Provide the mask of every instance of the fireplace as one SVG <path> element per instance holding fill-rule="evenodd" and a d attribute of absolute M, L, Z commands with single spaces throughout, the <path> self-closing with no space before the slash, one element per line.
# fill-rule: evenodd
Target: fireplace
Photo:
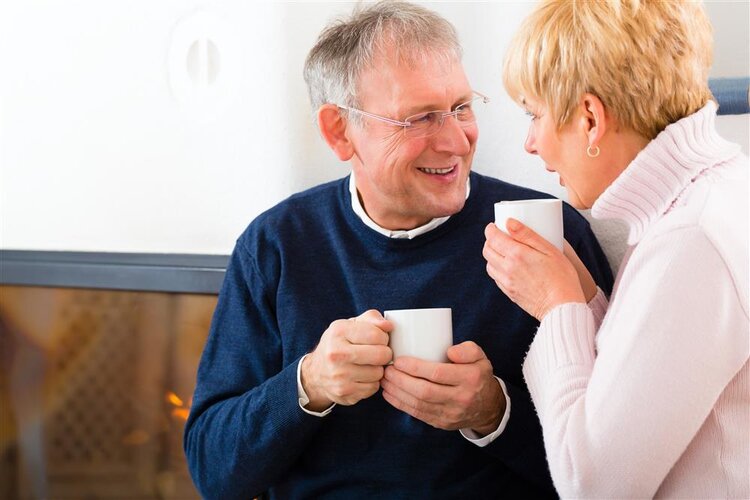
<path fill-rule="evenodd" d="M 0 498 L 109 499 L 182 499 L 199 498 L 188 475 L 181 440 L 194 386 L 196 371 L 216 302 L 216 295 L 16 286 L 0 286 Z"/>

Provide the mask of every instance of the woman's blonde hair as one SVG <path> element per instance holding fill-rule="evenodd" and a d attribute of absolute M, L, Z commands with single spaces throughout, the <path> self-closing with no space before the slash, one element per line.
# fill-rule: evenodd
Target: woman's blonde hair
<path fill-rule="evenodd" d="M 560 128 L 568 121 L 584 93 L 597 95 L 622 126 L 629 127 L 651 140 L 669 124 L 695 112 L 712 99 L 707 80 L 712 58 L 712 28 L 700 2 L 695 0 L 545 0 L 524 21 L 510 44 L 504 63 L 503 83 L 510 96 L 517 101 L 530 97 L 541 101 Z"/>

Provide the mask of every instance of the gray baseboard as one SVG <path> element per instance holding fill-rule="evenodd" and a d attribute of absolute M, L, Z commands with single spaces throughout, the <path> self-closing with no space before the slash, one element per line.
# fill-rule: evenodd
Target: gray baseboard
<path fill-rule="evenodd" d="M 163 254 L 35 251 L 15 250 L 0 250 L 0 284 L 54 287 L 126 290 L 210 294 L 218 294 L 229 257 L 221 255 Z"/>

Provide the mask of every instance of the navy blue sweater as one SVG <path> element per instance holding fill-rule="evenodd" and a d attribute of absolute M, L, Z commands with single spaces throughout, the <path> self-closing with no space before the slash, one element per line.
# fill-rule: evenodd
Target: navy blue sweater
<path fill-rule="evenodd" d="M 482 251 L 485 225 L 493 219 L 493 202 L 547 196 L 472 172 L 471 193 L 463 210 L 435 229 L 411 240 L 387 238 L 367 227 L 352 210 L 347 177 L 297 194 L 256 218 L 238 240 L 229 265 L 198 372 L 197 384 L 184 442 L 191 475 L 201 494 L 210 499 L 250 498 L 264 492 L 273 498 L 491 498 L 521 496 L 555 496 L 544 455 L 541 430 L 521 374 L 522 361 L 539 323 L 502 294 L 487 273 Z M 511 402 L 510 418 L 504 433 L 482 449 L 455 431 L 438 430 L 390 406 L 379 393 L 352 406 L 338 406 L 324 418 L 307 415 L 298 406 L 296 371 L 299 358 L 313 349 L 332 320 L 357 316 L 366 310 L 445 307 L 453 308 L 454 344 L 471 339 L 484 349 L 496 373 L 506 384 Z M 566 204 L 564 215 L 564 234 L 603 289 L 609 293 L 613 281 L 609 266 L 585 219 Z"/>

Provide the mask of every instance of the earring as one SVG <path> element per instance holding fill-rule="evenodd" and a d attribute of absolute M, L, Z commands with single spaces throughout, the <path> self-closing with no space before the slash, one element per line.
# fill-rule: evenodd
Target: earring
<path fill-rule="evenodd" d="M 588 145 L 586 152 L 589 157 L 594 158 L 599 156 L 600 152 L 600 150 L 598 146 L 594 146 L 594 148 L 592 151 L 592 146 Z"/>

